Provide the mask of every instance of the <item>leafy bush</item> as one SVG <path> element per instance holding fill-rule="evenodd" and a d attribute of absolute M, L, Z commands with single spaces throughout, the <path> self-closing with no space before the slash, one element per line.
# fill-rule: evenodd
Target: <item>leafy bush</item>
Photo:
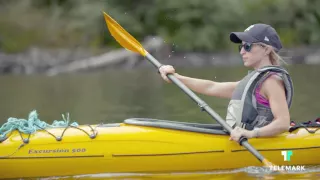
<path fill-rule="evenodd" d="M 162 37 L 176 49 L 182 51 L 219 51 L 224 49 L 229 50 L 234 48 L 228 38 L 230 31 L 242 31 L 252 23 L 267 23 L 273 25 L 278 31 L 285 47 L 309 44 L 318 44 L 320 40 L 320 12 L 317 7 L 320 7 L 320 1 L 314 0 L 245 0 L 241 1 L 229 0 L 191 0 L 185 1 L 163 0 L 117 0 L 99 1 L 77 0 L 26 0 L 22 1 L 16 0 L 6 1 L 0 0 L 0 48 L 9 52 L 20 51 L 32 45 L 52 47 L 68 47 L 81 46 L 95 48 L 99 48 L 103 46 L 118 46 L 107 31 L 103 18 L 102 11 L 106 11 L 113 17 L 133 35 L 140 40 L 149 35 L 157 35 Z"/>

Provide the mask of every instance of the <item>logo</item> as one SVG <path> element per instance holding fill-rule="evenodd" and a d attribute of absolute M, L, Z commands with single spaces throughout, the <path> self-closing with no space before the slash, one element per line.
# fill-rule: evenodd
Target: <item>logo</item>
<path fill-rule="evenodd" d="M 282 156 L 284 156 L 284 161 L 290 161 L 291 159 L 292 154 L 293 156 L 293 152 L 290 150 L 286 151 L 281 151 Z"/>
<path fill-rule="evenodd" d="M 245 31 L 249 31 L 250 29 L 254 27 L 254 25 L 249 26 L 246 30 L 245 28 Z"/>
<path fill-rule="evenodd" d="M 269 166 L 270 170 L 273 171 L 297 171 L 295 172 L 300 171 L 300 172 L 302 171 L 306 171 L 306 169 L 305 165 L 301 166 L 302 165 L 299 165 L 295 166 Z"/>
<path fill-rule="evenodd" d="M 269 167 L 271 171 L 290 171 L 299 172 L 306 171 L 306 167 L 303 165 L 304 166 L 298 165 L 293 166 L 287 165 L 283 165 L 281 166 L 271 166 Z M 293 152 L 292 150 L 288 150 L 286 151 L 281 151 L 281 155 L 283 156 L 284 161 L 289 161 L 291 160 L 291 156 L 293 156 Z"/>

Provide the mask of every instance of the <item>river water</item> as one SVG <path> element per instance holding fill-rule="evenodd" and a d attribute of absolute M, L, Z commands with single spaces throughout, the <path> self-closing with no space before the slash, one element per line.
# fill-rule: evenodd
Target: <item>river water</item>
<path fill-rule="evenodd" d="M 195 103 L 175 85 L 166 83 L 162 80 L 154 69 L 141 69 L 137 70 L 110 70 L 103 72 L 99 72 L 75 74 L 65 74 L 51 77 L 39 75 L 23 76 L 1 76 L 0 98 L 2 102 L 0 105 L 0 123 L 3 124 L 9 117 L 13 117 L 27 119 L 29 113 L 33 110 L 37 110 L 40 119 L 49 123 L 62 119 L 61 114 L 69 113 L 71 120 L 83 124 L 108 123 L 121 122 L 125 119 L 135 117 L 151 118 L 204 123 L 217 123 L 205 113 L 201 111 Z M 295 94 L 291 111 L 291 115 L 292 119 L 299 122 L 312 120 L 319 116 L 320 89 L 319 76 L 319 70 L 320 66 L 302 65 L 289 65 L 288 68 L 293 80 L 295 86 L 294 90 Z M 210 79 L 217 81 L 237 81 L 247 73 L 248 69 L 241 67 L 210 67 L 206 68 L 177 68 L 178 73 L 192 77 Z M 189 179 L 209 179 L 213 178 L 230 179 L 242 177 L 246 179 L 261 179 L 261 177 L 250 175 L 246 170 L 226 173 L 218 175 L 213 173 L 166 175 L 153 176 L 153 178 L 166 179 L 176 178 Z M 228 100 L 214 97 L 199 95 L 214 110 L 223 117 L 225 117 Z M 127 178 L 127 175 L 110 177 L 107 173 L 106 175 L 87 175 L 84 179 L 120 179 Z M 320 172 L 305 172 L 304 176 L 316 178 Z M 290 178 L 292 179 L 303 177 L 300 175 L 287 175 L 284 179 Z M 143 179 L 142 175 L 132 175 L 131 179 Z M 151 177 L 147 174 L 146 179 Z M 273 176 L 267 178 L 275 178 Z"/>

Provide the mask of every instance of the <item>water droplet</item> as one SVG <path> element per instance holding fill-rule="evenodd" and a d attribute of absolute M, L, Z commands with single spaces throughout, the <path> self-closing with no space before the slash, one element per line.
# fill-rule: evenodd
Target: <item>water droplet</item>
<path fill-rule="evenodd" d="M 169 59 L 171 56 L 172 55 L 169 55 Z"/>
<path fill-rule="evenodd" d="M 184 55 L 184 60 L 186 58 Z"/>

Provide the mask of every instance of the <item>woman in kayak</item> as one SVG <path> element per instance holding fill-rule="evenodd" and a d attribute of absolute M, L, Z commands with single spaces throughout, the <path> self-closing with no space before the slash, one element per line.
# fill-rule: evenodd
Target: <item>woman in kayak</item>
<path fill-rule="evenodd" d="M 243 32 L 232 32 L 230 35 L 230 40 L 235 43 L 239 43 L 239 51 L 245 66 L 254 69 L 238 82 L 216 82 L 211 80 L 207 80 L 188 77 L 176 73 L 172 65 L 162 65 L 159 69 L 160 74 L 165 81 L 170 82 L 166 75 L 168 73 L 172 74 L 181 81 L 189 88 L 198 93 L 206 95 L 224 98 L 230 98 L 230 102 L 228 107 L 226 121 L 233 129 L 230 135 L 230 140 L 239 141 L 240 137 L 252 138 L 274 136 L 289 130 L 290 124 L 290 118 L 289 109 L 291 105 L 293 90 L 292 82 L 287 71 L 280 66 L 283 61 L 278 53 L 282 46 L 280 39 L 274 28 L 266 24 L 255 24 L 250 26 Z"/>

